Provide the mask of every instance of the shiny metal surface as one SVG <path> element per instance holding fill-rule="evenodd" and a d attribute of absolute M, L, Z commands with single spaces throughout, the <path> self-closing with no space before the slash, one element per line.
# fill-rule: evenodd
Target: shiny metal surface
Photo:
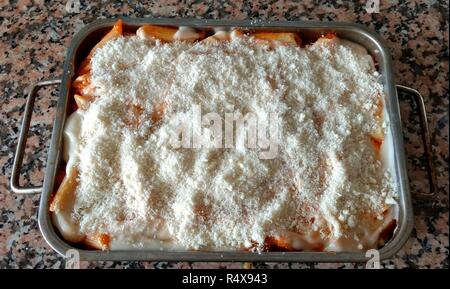
<path fill-rule="evenodd" d="M 31 87 L 27 97 L 24 114 L 20 131 L 12 168 L 12 172 L 10 181 L 10 185 L 13 192 L 19 194 L 29 194 L 40 193 L 43 187 L 21 187 L 19 183 L 20 174 L 22 165 L 27 138 L 35 100 L 38 90 L 42 87 L 59 84 L 61 83 L 61 79 L 52 79 L 38 82 Z"/>
<path fill-rule="evenodd" d="M 409 237 L 413 226 L 413 214 L 405 161 L 399 106 L 391 65 L 391 58 L 388 50 L 379 37 L 362 26 L 354 24 L 326 22 L 280 21 L 281 22 L 204 20 L 190 19 L 125 19 L 124 24 L 125 28 L 132 31 L 144 24 L 166 25 L 173 26 L 189 26 L 207 30 L 216 27 L 228 28 L 235 27 L 250 31 L 294 31 L 300 33 L 303 39 L 316 38 L 322 34 L 333 32 L 339 37 L 358 43 L 367 48 L 377 62 L 385 92 L 385 108 L 389 117 L 393 143 L 395 171 L 393 177 L 397 184 L 399 199 L 399 208 L 398 225 L 391 240 L 379 250 L 380 258 L 385 259 L 394 255 L 403 245 Z M 60 237 L 52 223 L 49 211 L 50 197 L 53 190 L 55 175 L 58 168 L 60 151 L 62 147 L 62 137 L 68 102 L 70 94 L 70 86 L 76 65 L 98 41 L 103 33 L 113 26 L 116 19 L 107 19 L 97 21 L 86 26 L 75 35 L 67 51 L 57 107 L 39 210 L 39 226 L 45 239 L 51 247 L 61 255 L 65 255 L 66 251 L 77 247 L 68 243 Z M 82 260 L 154 260 L 177 261 L 282 261 L 305 262 L 364 262 L 368 260 L 364 252 L 270 252 L 256 253 L 236 251 L 232 252 L 171 251 L 138 250 L 116 251 L 105 251 L 89 250 L 78 248 L 80 256 Z"/>
<path fill-rule="evenodd" d="M 425 106 L 423 98 L 419 91 L 409 87 L 401 85 L 396 85 L 397 90 L 399 90 L 413 96 L 413 100 L 414 100 L 418 108 L 418 112 L 421 130 L 422 141 L 424 148 L 424 152 L 427 162 L 426 164 L 427 168 L 427 173 L 429 185 L 429 192 L 420 194 L 426 197 L 434 196 L 436 192 L 436 187 L 435 187 L 437 183 L 435 170 L 432 161 L 431 141 Z"/>

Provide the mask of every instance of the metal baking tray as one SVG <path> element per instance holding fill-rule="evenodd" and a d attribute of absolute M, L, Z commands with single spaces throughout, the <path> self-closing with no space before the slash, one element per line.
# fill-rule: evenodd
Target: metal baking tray
<path fill-rule="evenodd" d="M 69 249 L 77 249 L 81 260 L 154 260 L 177 261 L 260 261 L 325 262 L 366 262 L 369 256 L 362 252 L 269 252 L 257 253 L 237 251 L 216 252 L 194 251 L 125 250 L 121 251 L 106 251 L 82 249 L 67 243 L 58 233 L 52 223 L 49 211 L 50 197 L 54 187 L 55 176 L 60 162 L 63 131 L 71 90 L 71 84 L 77 64 L 87 55 L 90 50 L 113 25 L 117 19 L 104 19 L 89 24 L 76 34 L 68 47 L 62 78 L 39 82 L 31 88 L 27 101 L 21 132 L 13 166 L 11 181 L 12 190 L 17 193 L 41 193 L 38 221 L 41 232 L 46 241 L 55 251 L 64 256 Z M 413 214 L 405 161 L 401 122 L 396 88 L 391 65 L 391 58 L 388 50 L 379 37 L 362 26 L 355 24 L 327 22 L 281 21 L 234 21 L 216 20 L 124 18 L 124 29 L 132 31 L 144 24 L 164 25 L 177 27 L 186 26 L 209 30 L 220 27 L 225 29 L 235 27 L 251 31 L 290 31 L 299 33 L 303 39 L 315 39 L 319 36 L 331 32 L 336 33 L 338 37 L 355 42 L 365 47 L 374 58 L 377 63 L 384 89 L 385 110 L 389 119 L 390 135 L 392 142 L 392 174 L 397 186 L 399 201 L 397 227 L 390 241 L 379 250 L 380 259 L 389 258 L 396 254 L 409 237 L 413 226 Z M 37 90 L 42 86 L 59 84 L 59 94 L 43 186 L 24 188 L 19 186 L 20 169 L 34 102 Z M 430 146 L 427 140 L 424 144 L 427 152 Z M 403 87 L 411 92 L 417 93 L 417 91 Z M 423 109 L 423 100 L 419 104 Z"/>

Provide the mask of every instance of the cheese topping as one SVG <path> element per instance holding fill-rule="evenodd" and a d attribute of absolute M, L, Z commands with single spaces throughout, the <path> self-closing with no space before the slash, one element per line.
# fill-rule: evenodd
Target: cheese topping
<path fill-rule="evenodd" d="M 221 42 L 184 42 L 162 43 L 131 36 L 112 40 L 96 51 L 92 60 L 92 82 L 95 87 L 95 100 L 85 112 L 80 110 L 66 124 L 70 165 L 78 168 L 79 180 L 72 215 L 82 234 L 109 233 L 113 248 L 145 248 L 152 246 L 208 250 L 231 250 L 262 246 L 268 237 L 283 239 L 294 249 L 334 251 L 359 250 L 376 247 L 380 231 L 392 217 L 394 185 L 371 141 L 371 136 L 383 135 L 385 123 L 379 113 L 382 90 L 372 59 L 363 47 L 336 38 L 326 43 L 319 42 L 304 48 L 288 45 L 268 46 L 245 37 Z M 278 116 L 273 120 L 278 128 L 278 154 L 273 159 L 260 159 L 261 148 L 172 148 L 171 139 L 181 124 L 189 120 L 189 113 L 195 105 L 202 107 L 202 114 L 213 112 L 222 116 L 231 112 L 252 113 L 260 120 L 267 121 L 271 112 Z M 164 117 L 159 121 L 153 117 L 162 108 Z M 235 134 L 236 142 L 243 141 L 245 134 Z"/>

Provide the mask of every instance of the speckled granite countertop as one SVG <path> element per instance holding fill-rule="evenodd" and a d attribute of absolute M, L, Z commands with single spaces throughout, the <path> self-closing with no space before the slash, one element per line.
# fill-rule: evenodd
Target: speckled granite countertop
<path fill-rule="evenodd" d="M 37 212 L 39 195 L 21 196 L 13 194 L 9 187 L 9 180 L 20 120 L 24 109 L 26 88 L 36 81 L 61 75 L 65 50 L 74 34 L 84 25 L 98 18 L 123 16 L 146 17 L 189 17 L 223 19 L 303 20 L 341 21 L 361 23 L 382 35 L 392 52 L 397 83 L 417 88 L 424 95 L 432 135 L 433 159 L 438 178 L 438 192 L 435 197 L 426 199 L 417 197 L 428 189 L 417 118 L 406 100 L 401 101 L 408 169 L 415 210 L 415 229 L 410 239 L 396 257 L 381 264 L 387 268 L 448 268 L 449 224 L 448 195 L 449 191 L 448 174 L 448 134 L 449 130 L 448 93 L 448 5 L 442 1 L 407 1 L 399 0 L 381 1 L 379 13 L 368 13 L 365 9 L 366 0 L 356 3 L 348 1 L 305 1 L 301 4 L 285 1 L 249 1 L 244 4 L 232 1 L 181 1 L 185 4 L 169 1 L 145 5 L 128 5 L 118 1 L 110 5 L 103 1 L 51 1 L 5 0 L 0 2 L 0 226 L 0 268 L 62 268 L 65 261 L 49 248 L 40 234 L 37 223 Z M 43 90 L 36 104 L 28 142 L 22 180 L 24 184 L 41 184 L 47 153 L 57 95 L 55 91 Z M 147 268 L 242 268 L 243 263 L 95 262 L 82 262 L 82 267 Z M 257 268 L 343 268 L 365 267 L 361 264 L 254 263 Z M 70 7 L 66 2 L 75 4 Z"/>

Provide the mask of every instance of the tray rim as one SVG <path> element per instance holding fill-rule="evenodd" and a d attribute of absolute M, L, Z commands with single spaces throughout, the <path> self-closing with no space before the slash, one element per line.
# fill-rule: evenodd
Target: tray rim
<path fill-rule="evenodd" d="M 52 134 L 39 209 L 38 222 L 42 235 L 51 248 L 63 257 L 69 249 L 77 249 L 81 260 L 92 261 L 130 261 L 134 260 L 147 261 L 216 261 L 220 262 L 231 261 L 303 262 L 365 262 L 370 258 L 363 252 L 264 252 L 260 254 L 237 251 L 218 252 L 188 251 L 123 250 L 115 251 L 84 250 L 72 246 L 59 237 L 52 223 L 49 208 L 50 196 L 54 183 L 57 165 L 61 156 L 62 138 L 71 81 L 75 68 L 75 55 L 80 45 L 89 35 L 97 30 L 111 27 L 119 18 L 97 20 L 85 26 L 74 35 L 68 47 L 64 62 L 62 78 Z M 390 123 L 393 144 L 400 210 L 398 225 L 393 238 L 383 247 L 379 250 L 380 260 L 388 259 L 395 255 L 409 238 L 413 228 L 413 213 L 405 160 L 400 113 L 392 69 L 391 56 L 383 40 L 376 34 L 360 24 L 339 22 L 297 21 L 214 20 L 200 19 L 150 18 L 133 18 L 121 17 L 125 26 L 137 26 L 145 24 L 199 27 L 247 27 L 262 29 L 266 28 L 305 29 L 344 30 L 360 34 L 373 44 L 378 50 L 379 63 L 384 69 L 383 74 L 386 105 Z"/>

